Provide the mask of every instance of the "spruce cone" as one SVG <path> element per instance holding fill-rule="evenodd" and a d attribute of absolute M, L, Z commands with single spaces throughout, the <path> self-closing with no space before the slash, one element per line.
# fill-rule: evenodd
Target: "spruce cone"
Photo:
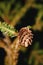
<path fill-rule="evenodd" d="M 31 45 L 32 41 L 33 35 L 31 30 L 28 29 L 30 28 L 24 27 L 20 29 L 19 34 L 18 36 L 20 45 L 27 47 L 29 46 L 27 45 Z"/>

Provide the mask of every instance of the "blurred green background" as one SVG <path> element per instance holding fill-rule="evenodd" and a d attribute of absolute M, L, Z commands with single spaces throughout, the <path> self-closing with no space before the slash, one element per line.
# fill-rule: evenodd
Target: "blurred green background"
<path fill-rule="evenodd" d="M 4 22 L 2 21 L 11 22 L 11 26 L 12 25 L 19 31 L 22 27 L 29 26 L 29 25 L 32 26 L 32 31 L 34 35 L 34 36 L 33 40 L 32 45 L 27 48 L 22 47 L 20 51 L 20 52 L 17 65 L 43 65 L 43 0 L 0 0 L 0 21 Z M 0 65 L 1 65 L 4 63 L 3 58 L 5 55 L 6 54 L 3 49 L 0 48 Z M 0 36 L 1 38 L 1 34 L 0 32 Z M 3 60 L 3 63 L 2 62 Z"/>

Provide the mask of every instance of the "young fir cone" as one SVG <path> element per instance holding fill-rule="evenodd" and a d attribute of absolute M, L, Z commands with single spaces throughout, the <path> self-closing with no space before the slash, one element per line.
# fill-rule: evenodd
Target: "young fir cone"
<path fill-rule="evenodd" d="M 28 47 L 30 44 L 31 46 L 33 36 L 32 32 L 28 27 L 24 27 L 20 29 L 18 36 L 19 42 L 21 46 Z"/>

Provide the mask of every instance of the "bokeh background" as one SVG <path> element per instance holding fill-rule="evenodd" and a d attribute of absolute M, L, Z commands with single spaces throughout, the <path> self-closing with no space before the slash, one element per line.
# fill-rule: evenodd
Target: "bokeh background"
<path fill-rule="evenodd" d="M 1 22 L 6 21 L 4 22 L 8 23 L 13 26 L 19 31 L 22 27 L 29 26 L 29 25 L 32 26 L 32 30 L 31 28 L 33 35 L 34 33 L 32 45 L 27 48 L 21 47 L 21 48 L 19 52 L 18 60 L 17 65 L 43 65 L 43 0 L 0 0 L 0 20 Z M 4 63 L 4 59 L 6 55 L 6 52 L 5 51 L 1 46 L 0 51 L 0 65 L 6 65 Z M 1 32 L 0 33 L 0 39 L 4 37 L 3 36 Z M 14 38 L 11 38 L 12 41 Z"/>

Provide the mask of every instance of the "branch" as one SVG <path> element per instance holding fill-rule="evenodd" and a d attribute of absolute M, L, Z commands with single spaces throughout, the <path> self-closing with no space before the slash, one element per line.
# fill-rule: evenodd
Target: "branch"
<path fill-rule="evenodd" d="M 23 17 L 26 12 L 31 6 L 34 0 L 28 0 L 30 1 L 27 0 L 28 2 L 27 1 L 23 8 L 20 8 L 22 9 L 18 12 L 17 13 L 14 17 L 10 24 L 11 26 L 15 26 L 19 21 L 22 17 L 22 15 Z"/>
<path fill-rule="evenodd" d="M 9 18 L 7 17 L 9 16 L 3 15 L 1 16 L 5 22 L 9 24 L 10 22 Z"/>
<path fill-rule="evenodd" d="M 2 40 L 0 40 L 0 48 L 2 48 L 7 52 L 5 53 L 9 53 L 9 49 L 5 42 Z"/>
<path fill-rule="evenodd" d="M 43 8 L 43 5 L 39 4 L 34 4 L 36 3 L 32 4 L 32 9 L 33 7 L 39 9 Z"/>
<path fill-rule="evenodd" d="M 43 26 L 43 22 L 41 22 L 41 17 L 43 16 L 43 12 L 40 10 L 38 14 L 38 15 L 35 20 L 36 20 L 35 25 L 34 24 L 32 28 L 35 30 L 41 30 L 42 26 Z"/>

